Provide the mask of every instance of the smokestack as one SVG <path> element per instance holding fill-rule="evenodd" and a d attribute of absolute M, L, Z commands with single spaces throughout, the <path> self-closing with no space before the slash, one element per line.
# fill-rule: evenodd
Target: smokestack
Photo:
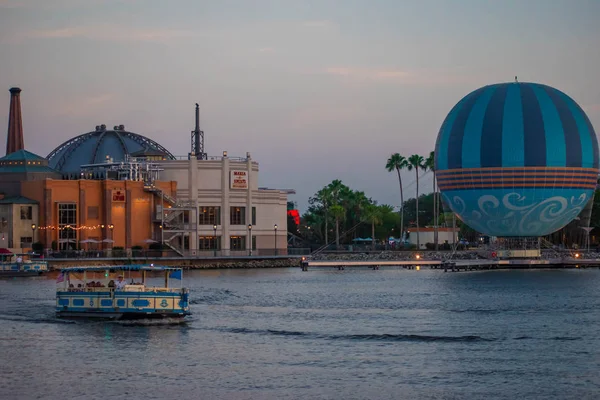
<path fill-rule="evenodd" d="M 14 87 L 10 89 L 11 96 L 9 114 L 9 120 L 7 136 L 6 155 L 10 154 L 17 151 L 24 149 L 24 145 L 21 108 L 20 99 L 21 88 Z"/>

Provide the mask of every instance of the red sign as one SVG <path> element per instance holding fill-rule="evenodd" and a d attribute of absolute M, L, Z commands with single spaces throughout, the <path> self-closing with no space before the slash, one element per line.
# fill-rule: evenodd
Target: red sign
<path fill-rule="evenodd" d="M 112 193 L 112 201 L 115 202 L 125 202 L 126 199 L 125 192 L 121 190 L 113 190 Z"/>

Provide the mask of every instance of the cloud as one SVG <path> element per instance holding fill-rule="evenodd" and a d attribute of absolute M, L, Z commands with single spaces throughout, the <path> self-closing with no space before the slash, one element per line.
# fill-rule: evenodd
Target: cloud
<path fill-rule="evenodd" d="M 275 49 L 270 47 L 264 47 L 257 50 L 260 52 L 263 53 L 275 52 Z"/>
<path fill-rule="evenodd" d="M 354 82 L 381 82 L 401 84 L 428 85 L 453 84 L 458 84 L 472 82 L 475 77 L 460 74 L 456 74 L 450 71 L 418 70 L 410 70 L 383 68 L 374 68 L 342 67 L 337 66 L 335 67 L 327 67 L 319 73 L 330 75 Z"/>
<path fill-rule="evenodd" d="M 156 29 L 145 29 L 122 26 L 104 25 L 99 26 L 93 26 L 71 27 L 55 29 L 41 30 L 35 30 L 23 33 L 20 36 L 28 38 L 49 39 L 82 38 L 93 40 L 108 41 L 131 42 L 141 41 L 152 42 L 166 42 L 175 39 L 197 36 L 197 32 L 186 30 Z"/>

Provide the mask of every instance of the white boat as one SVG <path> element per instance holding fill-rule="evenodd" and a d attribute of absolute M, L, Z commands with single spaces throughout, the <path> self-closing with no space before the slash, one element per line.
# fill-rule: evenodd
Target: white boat
<path fill-rule="evenodd" d="M 189 299 L 189 290 L 182 287 L 183 277 L 183 272 L 182 268 L 147 265 L 121 265 L 113 266 L 71 267 L 62 269 L 57 279 L 56 306 L 56 316 L 60 318 L 140 319 L 157 318 L 183 318 L 190 314 Z M 169 284 L 177 281 L 181 284 L 174 288 Z M 156 282 L 158 276 L 161 282 Z"/>

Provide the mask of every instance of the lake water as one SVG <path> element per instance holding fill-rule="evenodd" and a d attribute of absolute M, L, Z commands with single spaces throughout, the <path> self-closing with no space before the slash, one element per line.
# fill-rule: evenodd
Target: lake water
<path fill-rule="evenodd" d="M 600 395 L 600 273 L 597 269 L 575 270 L 533 270 L 444 273 L 440 271 L 392 269 L 303 272 L 296 268 L 288 269 L 191 271 L 184 274 L 184 284 L 192 289 L 192 316 L 187 323 L 62 322 L 54 318 L 54 280 L 46 277 L 0 280 L 0 399 L 442 399 L 598 399 Z"/>

